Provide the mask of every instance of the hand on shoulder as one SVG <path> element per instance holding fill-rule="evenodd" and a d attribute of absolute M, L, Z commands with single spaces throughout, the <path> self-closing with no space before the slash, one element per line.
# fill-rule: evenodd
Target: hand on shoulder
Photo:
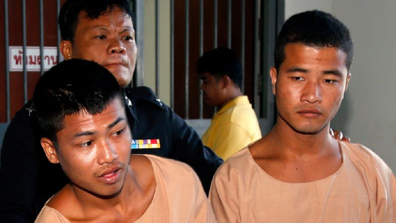
<path fill-rule="evenodd" d="M 346 142 L 351 142 L 350 138 L 343 135 L 343 133 L 341 131 L 335 130 L 331 128 L 330 129 L 330 133 L 335 139 Z"/>

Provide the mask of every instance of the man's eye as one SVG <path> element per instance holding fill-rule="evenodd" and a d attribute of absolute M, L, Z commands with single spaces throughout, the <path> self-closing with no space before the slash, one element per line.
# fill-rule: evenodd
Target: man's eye
<path fill-rule="evenodd" d="M 95 38 L 100 39 L 106 39 L 106 36 L 102 35 L 97 35 L 99 36 L 95 36 Z"/>
<path fill-rule="evenodd" d="M 79 144 L 83 147 L 87 147 L 91 145 L 92 145 L 93 141 L 88 141 L 86 142 L 85 142 L 81 144 Z"/>
<path fill-rule="evenodd" d="M 126 36 L 122 38 L 125 40 L 128 41 L 132 41 L 135 39 L 131 36 Z"/>
<path fill-rule="evenodd" d="M 126 128 L 122 129 L 113 133 L 113 135 L 117 136 L 122 134 L 125 130 L 125 129 Z"/>
<path fill-rule="evenodd" d="M 293 80 L 300 81 L 304 80 L 304 78 L 300 77 L 292 77 Z"/>
<path fill-rule="evenodd" d="M 326 83 L 330 83 L 328 84 L 336 83 L 337 81 L 338 80 L 327 79 L 323 81 Z"/>

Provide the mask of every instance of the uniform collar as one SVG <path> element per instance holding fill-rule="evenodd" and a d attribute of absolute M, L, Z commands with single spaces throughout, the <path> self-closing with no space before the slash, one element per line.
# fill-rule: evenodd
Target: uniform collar
<path fill-rule="evenodd" d="M 132 116 L 133 120 L 137 123 L 139 124 L 139 119 L 138 121 L 137 115 L 135 110 L 135 106 L 133 106 L 133 102 L 132 102 L 131 98 L 128 97 L 125 91 L 125 89 L 123 89 L 123 93 L 125 101 L 126 108 L 126 112 L 131 116 Z"/>

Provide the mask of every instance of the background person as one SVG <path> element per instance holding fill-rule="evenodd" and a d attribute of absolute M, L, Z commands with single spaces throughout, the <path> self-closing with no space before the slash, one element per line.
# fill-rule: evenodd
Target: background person
<path fill-rule="evenodd" d="M 261 138 L 261 131 L 257 117 L 247 96 L 242 94 L 241 90 L 243 77 L 242 72 L 242 64 L 234 52 L 230 49 L 224 47 L 220 47 L 209 51 L 203 54 L 197 62 L 197 69 L 202 81 L 201 85 L 201 89 L 204 95 L 205 102 L 210 105 L 218 108 L 218 112 L 214 116 L 209 127 L 203 135 L 202 140 L 205 145 L 213 149 L 214 152 L 225 160 L 235 153 L 249 144 Z"/>

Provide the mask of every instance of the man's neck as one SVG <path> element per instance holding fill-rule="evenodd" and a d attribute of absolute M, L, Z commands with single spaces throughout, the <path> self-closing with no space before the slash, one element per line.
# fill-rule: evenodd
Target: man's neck
<path fill-rule="evenodd" d="M 111 209 L 116 208 L 114 207 L 119 207 L 123 208 L 123 206 L 127 204 L 131 196 L 131 194 L 135 193 L 138 187 L 133 179 L 131 179 L 133 175 L 133 171 L 129 168 L 124 184 L 120 192 L 110 197 L 99 197 L 96 195 L 91 194 L 86 191 L 79 188 L 75 186 L 72 186 L 72 190 L 75 196 L 79 203 L 82 207 L 86 207 L 88 209 L 100 209 L 105 210 L 111 207 Z"/>
<path fill-rule="evenodd" d="M 222 110 L 220 109 L 222 108 L 228 103 L 236 98 L 240 96 L 242 96 L 241 90 L 238 88 L 239 89 L 230 90 L 230 91 L 227 96 L 223 103 L 221 105 L 217 106 L 218 110 Z"/>
<path fill-rule="evenodd" d="M 329 131 L 329 127 L 325 126 L 322 130 L 314 134 L 304 134 L 296 131 L 286 124 L 278 122 L 271 131 L 261 140 L 250 147 L 250 151 L 256 163 L 267 173 L 280 181 L 296 183 L 315 181 L 329 176 L 338 170 L 342 163 L 342 158 L 339 146 L 338 141 L 330 136 Z"/>
<path fill-rule="evenodd" d="M 330 136 L 329 131 L 329 125 L 325 126 L 322 130 L 316 133 L 309 134 L 298 132 L 289 126 L 283 126 L 280 124 L 276 124 L 271 132 L 272 140 L 276 142 L 278 150 L 282 150 L 287 154 L 292 154 L 297 157 L 299 156 L 321 154 L 324 150 L 328 150 L 333 144 L 335 140 Z"/>
<path fill-rule="evenodd" d="M 72 214 L 65 216 L 66 218 L 70 217 L 70 219 L 102 219 L 111 219 L 122 222 L 126 219 L 131 220 L 135 220 L 142 216 L 150 205 L 153 198 L 156 186 L 156 182 L 151 163 L 145 156 L 132 156 L 131 161 L 131 168 L 129 168 L 122 188 L 120 192 L 111 197 L 104 198 L 93 195 L 77 187 L 69 185 L 69 189 L 66 193 L 68 198 L 72 197 L 72 203 L 76 204 L 75 207 L 69 208 L 66 212 Z M 70 196 L 70 194 L 74 194 L 74 196 Z M 74 211 L 71 209 L 77 209 Z"/>

